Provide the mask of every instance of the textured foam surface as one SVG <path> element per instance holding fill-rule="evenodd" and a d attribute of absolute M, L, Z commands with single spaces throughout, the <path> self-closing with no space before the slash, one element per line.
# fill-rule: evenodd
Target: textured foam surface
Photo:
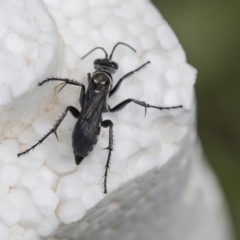
<path fill-rule="evenodd" d="M 195 128 L 195 115 L 194 86 L 196 78 L 196 70 L 186 62 L 186 56 L 174 32 L 153 5 L 147 0 L 44 0 L 16 0 L 6 1 L 0 0 L 0 103 L 1 107 L 0 128 L 0 239 L 28 240 L 45 238 L 50 239 L 136 239 L 140 240 L 151 239 L 175 240 L 180 238 L 186 240 L 221 240 L 228 239 L 228 224 L 223 202 L 216 183 L 209 170 L 205 167 Z M 17 153 L 25 150 L 31 146 L 49 130 L 67 106 L 72 105 L 81 110 L 78 101 L 80 90 L 77 86 L 67 86 L 58 94 L 59 84 L 52 82 L 37 88 L 38 82 L 48 77 L 57 76 L 75 79 L 87 86 L 87 73 L 93 72 L 93 61 L 104 56 L 100 49 L 83 60 L 79 58 L 95 47 L 102 46 L 108 53 L 117 42 L 124 42 L 137 49 L 137 54 L 124 46 L 119 46 L 114 53 L 113 60 L 119 64 L 119 71 L 113 75 L 114 83 L 125 74 L 148 61 L 152 63 L 123 82 L 118 92 L 108 100 L 111 107 L 128 98 L 135 98 L 161 107 L 183 105 L 183 109 L 167 110 L 148 109 L 147 116 L 144 118 L 144 108 L 132 103 L 119 112 L 103 114 L 103 119 L 111 119 L 114 124 L 114 146 L 108 178 L 108 195 L 103 195 L 103 175 L 108 153 L 102 149 L 108 146 L 108 129 L 102 129 L 97 145 L 91 153 L 79 166 L 75 165 L 71 144 L 71 133 L 76 121 L 68 114 L 58 129 L 59 143 L 53 133 L 42 144 L 28 154 L 17 159 Z"/>

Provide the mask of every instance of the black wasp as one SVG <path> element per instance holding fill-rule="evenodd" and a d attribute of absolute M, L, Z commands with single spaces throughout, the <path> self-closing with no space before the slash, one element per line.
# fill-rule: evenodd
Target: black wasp
<path fill-rule="evenodd" d="M 109 128 L 109 144 L 106 149 L 109 151 L 104 174 L 104 193 L 107 193 L 107 176 L 110 163 L 111 154 L 113 150 L 113 124 L 111 120 L 102 120 L 102 114 L 105 112 L 116 112 L 121 110 L 128 104 L 132 102 L 145 108 L 145 115 L 147 108 L 155 108 L 160 110 L 181 108 L 183 106 L 162 107 L 154 106 L 138 100 L 129 98 L 123 101 L 114 107 L 112 109 L 108 104 L 108 98 L 112 96 L 119 88 L 122 82 L 136 72 L 137 72 L 151 62 L 149 61 L 120 78 L 116 85 L 113 88 L 113 81 L 112 76 L 118 69 L 118 64 L 112 60 L 113 53 L 118 45 L 124 45 L 136 52 L 132 47 L 119 41 L 113 48 L 109 57 L 104 48 L 100 47 L 96 47 L 86 54 L 82 59 L 84 58 L 97 49 L 101 49 L 105 54 L 105 58 L 97 59 L 94 62 L 94 67 L 96 71 L 91 74 L 88 72 L 88 87 L 86 92 L 83 84 L 73 80 L 61 78 L 49 78 L 39 83 L 40 86 L 49 81 L 61 81 L 63 85 L 59 91 L 68 84 L 75 85 L 81 87 L 79 101 L 81 108 L 81 113 L 74 106 L 68 106 L 56 122 L 50 131 L 34 145 L 25 151 L 18 154 L 18 157 L 27 153 L 41 143 L 52 133 L 55 133 L 58 140 L 57 131 L 60 124 L 68 112 L 69 111 L 77 120 L 72 135 L 72 146 L 76 164 L 79 165 L 82 161 L 93 149 L 98 140 L 98 135 L 99 137 L 101 127 Z"/>

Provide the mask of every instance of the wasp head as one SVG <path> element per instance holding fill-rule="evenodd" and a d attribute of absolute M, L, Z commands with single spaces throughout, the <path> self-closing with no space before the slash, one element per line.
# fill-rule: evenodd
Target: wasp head
<path fill-rule="evenodd" d="M 97 70 L 103 69 L 108 71 L 109 73 L 114 74 L 118 69 L 118 64 L 115 62 L 106 58 L 102 58 L 104 59 L 96 59 L 94 62 L 94 68 Z"/>

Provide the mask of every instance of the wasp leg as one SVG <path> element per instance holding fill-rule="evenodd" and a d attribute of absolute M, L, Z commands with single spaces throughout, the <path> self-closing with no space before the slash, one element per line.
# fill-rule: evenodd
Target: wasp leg
<path fill-rule="evenodd" d="M 165 110 L 165 109 L 167 110 L 179 108 L 182 108 L 182 105 L 177 106 L 165 107 L 160 107 L 148 104 L 148 103 L 141 101 L 133 99 L 127 99 L 123 101 L 114 107 L 113 108 L 109 108 L 110 110 L 110 112 L 114 112 L 122 110 L 126 105 L 132 102 L 139 105 L 144 107 L 145 109 L 145 114 L 146 116 L 147 108 L 153 108 L 161 110 Z"/>
<path fill-rule="evenodd" d="M 79 86 L 81 87 L 81 91 L 79 99 L 80 106 L 83 107 L 83 106 L 85 99 L 85 85 L 76 81 L 77 80 L 72 80 L 65 78 L 47 78 L 47 79 L 40 82 L 39 83 L 38 85 L 41 86 L 45 83 L 51 81 L 61 81 L 63 85 L 58 91 L 59 92 L 68 84 L 72 85 Z"/>
<path fill-rule="evenodd" d="M 75 107 L 69 106 L 66 109 L 59 118 L 53 126 L 51 130 L 46 134 L 34 145 L 30 148 L 26 150 L 23 152 L 17 154 L 18 157 L 27 153 L 31 150 L 35 148 L 35 147 L 43 142 L 51 133 L 55 133 L 55 134 L 58 140 L 57 132 L 56 132 L 58 127 L 65 117 L 68 111 L 76 118 L 78 118 L 80 113 L 79 112 Z"/>
<path fill-rule="evenodd" d="M 110 163 L 111 153 L 113 150 L 113 125 L 112 121 L 108 120 L 104 120 L 103 122 L 102 120 L 101 126 L 105 128 L 108 128 L 109 126 L 109 144 L 107 148 L 105 148 L 109 151 L 108 156 L 107 162 L 105 167 L 104 180 L 104 193 L 107 193 L 107 177 L 109 166 L 110 168 Z"/>
<path fill-rule="evenodd" d="M 47 82 L 52 81 L 60 81 L 66 84 L 68 84 L 80 86 L 83 88 L 85 88 L 84 84 L 80 83 L 75 80 L 71 80 L 66 78 L 56 78 L 52 77 L 54 78 L 48 78 L 38 83 L 40 84 L 37 85 L 41 86 Z"/>
<path fill-rule="evenodd" d="M 150 64 L 150 61 L 146 62 L 146 63 L 142 65 L 138 68 L 128 73 L 121 78 L 119 80 L 112 90 L 110 92 L 109 97 L 111 97 L 119 88 L 124 79 L 128 78 L 129 77 L 146 66 L 148 64 Z"/>

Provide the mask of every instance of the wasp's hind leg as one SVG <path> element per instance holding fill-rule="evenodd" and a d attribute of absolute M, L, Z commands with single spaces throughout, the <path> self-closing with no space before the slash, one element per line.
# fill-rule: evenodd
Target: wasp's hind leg
<path fill-rule="evenodd" d="M 30 148 L 26 150 L 23 152 L 17 154 L 18 157 L 27 153 L 31 150 L 33 149 L 44 141 L 51 133 L 55 133 L 57 139 L 58 139 L 57 132 L 58 127 L 65 117 L 68 111 L 76 118 L 78 118 L 80 113 L 79 112 L 76 108 L 72 106 L 68 106 L 56 122 L 53 126 L 51 130 L 34 145 Z"/>
<path fill-rule="evenodd" d="M 104 180 L 104 193 L 107 193 L 107 178 L 108 170 L 110 166 L 110 163 L 111 153 L 113 150 L 113 123 L 109 120 L 104 120 L 101 124 L 101 126 L 105 128 L 109 128 L 109 144 L 107 148 L 105 148 L 109 151 L 108 156 L 107 162 L 105 167 Z"/>

